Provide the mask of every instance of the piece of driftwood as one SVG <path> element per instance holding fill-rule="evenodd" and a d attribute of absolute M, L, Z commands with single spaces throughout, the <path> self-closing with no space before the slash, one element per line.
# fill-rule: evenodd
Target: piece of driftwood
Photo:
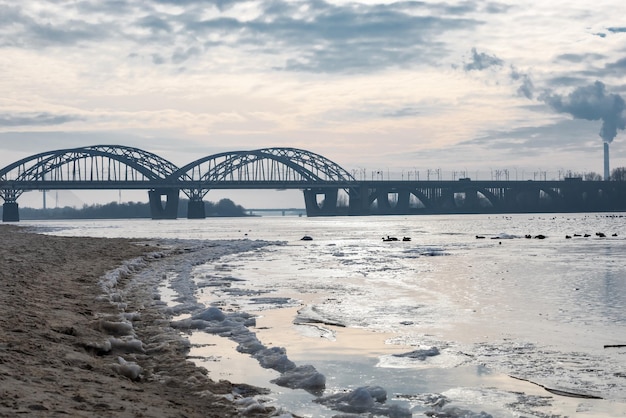
<path fill-rule="evenodd" d="M 543 388 L 547 391 L 556 395 L 588 399 L 604 399 L 597 395 L 590 394 L 586 393 L 575 392 L 567 390 L 561 389 L 551 388 L 533 381 L 515 376 L 509 375 L 511 377 L 518 380 L 525 381 Z"/>

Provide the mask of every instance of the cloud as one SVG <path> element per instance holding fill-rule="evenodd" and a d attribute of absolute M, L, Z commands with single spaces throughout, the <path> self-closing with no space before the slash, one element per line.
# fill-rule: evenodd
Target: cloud
<path fill-rule="evenodd" d="M 483 135 L 467 141 L 461 142 L 458 146 L 473 147 L 485 147 L 506 150 L 514 154 L 522 152 L 539 157 L 553 150 L 575 149 L 583 150 L 588 148 L 586 143 L 594 132 L 589 123 L 578 119 L 557 120 L 544 126 L 524 126 L 503 130 L 488 131 Z M 578 135 L 563 135 L 563 132 L 575 131 Z M 511 147 L 512 143 L 517 146 Z"/>
<path fill-rule="evenodd" d="M 626 31 L 626 27 L 610 27 L 606 29 L 612 33 L 625 33 Z"/>
<path fill-rule="evenodd" d="M 466 71 L 482 71 L 491 67 L 500 67 L 504 64 L 503 60 L 494 55 L 490 55 L 486 53 L 476 51 L 476 48 L 472 48 L 471 53 L 471 61 L 463 65 L 463 69 Z"/>
<path fill-rule="evenodd" d="M 195 56 L 201 55 L 201 51 L 196 47 L 191 47 L 185 49 L 181 48 L 177 48 L 172 55 L 171 59 L 173 63 L 179 64 L 184 62 Z"/>
<path fill-rule="evenodd" d="M 165 35 L 172 33 L 173 29 L 171 23 L 159 16 L 152 15 L 141 18 L 137 22 L 138 25 L 147 29 L 156 34 L 160 33 L 167 34 Z"/>
<path fill-rule="evenodd" d="M 325 2 L 308 2 L 309 7 L 304 14 L 284 7 L 267 8 L 263 16 L 249 22 L 241 23 L 241 33 L 251 36 L 248 41 L 264 41 L 258 47 L 262 51 L 272 55 L 277 49 L 289 55 L 284 64 L 274 68 L 291 71 L 337 73 L 371 72 L 390 67 L 400 67 L 438 61 L 448 52 L 445 44 L 436 40 L 448 32 L 475 27 L 479 22 L 454 13 L 464 13 L 465 9 L 447 9 L 447 13 L 440 12 L 438 8 L 419 2 L 403 2 L 371 6 L 360 4 L 332 5 Z M 275 3 L 284 6 L 282 2 Z"/>
<path fill-rule="evenodd" d="M 562 75 L 564 76 L 559 76 L 551 78 L 546 80 L 546 84 L 551 86 L 574 87 L 580 86 L 582 84 L 586 83 L 586 79 L 580 76 Z"/>
<path fill-rule="evenodd" d="M 44 7 L 40 10 L 35 7 L 31 10 L 17 6 L 0 4 L 0 47 L 15 47 L 39 49 L 51 46 L 74 46 L 84 41 L 95 42 L 109 38 L 112 32 L 110 24 L 98 22 L 88 22 L 80 19 L 55 16 L 55 12 Z"/>
<path fill-rule="evenodd" d="M 491 69 L 503 69 L 506 62 L 495 55 L 490 55 L 483 52 L 478 52 L 476 48 L 472 48 L 471 53 L 471 61 L 463 64 L 463 70 L 467 72 L 475 72 L 485 71 Z M 510 65 L 507 77 L 512 81 L 520 84 L 517 89 L 517 93 L 519 96 L 523 96 L 529 99 L 533 99 L 535 87 L 530 75 L 517 69 L 514 65 Z"/>
<path fill-rule="evenodd" d="M 596 53 L 567 53 L 565 54 L 561 54 L 556 57 L 557 61 L 558 60 L 564 61 L 572 63 L 580 63 L 590 61 L 599 61 L 606 58 L 604 55 Z"/>
<path fill-rule="evenodd" d="M 206 152 L 207 147 L 199 147 L 192 141 L 182 141 L 177 138 L 165 136 L 152 136 L 148 138 L 144 135 L 127 132 L 111 131 L 47 131 L 0 132 L 0 149 L 3 155 L 12 152 L 17 152 L 28 155 L 52 150 L 97 145 L 112 145 L 116 144 L 144 149 L 158 154 L 162 149 L 164 155 L 183 150 L 191 155 Z M 4 160 L 7 164 L 11 162 Z"/>
<path fill-rule="evenodd" d="M 611 70 L 618 70 L 621 72 L 620 75 L 624 73 L 623 72 L 626 68 L 626 58 L 623 58 L 611 63 L 607 63 L 605 66 L 606 69 Z"/>
<path fill-rule="evenodd" d="M 406 107 L 398 109 L 391 111 L 385 112 L 382 117 L 393 118 L 400 118 L 411 117 L 416 116 L 420 114 L 420 110 L 410 107 Z"/>
<path fill-rule="evenodd" d="M 518 95 L 523 96 L 529 99 L 532 99 L 534 94 L 534 85 L 529 75 L 525 73 L 519 71 L 515 68 L 511 66 L 511 79 L 515 81 L 521 81 L 521 85 L 518 87 L 517 91 Z"/>
<path fill-rule="evenodd" d="M 623 98 L 617 94 L 607 93 L 605 85 L 601 81 L 597 81 L 591 85 L 579 87 L 572 92 L 567 96 L 564 96 L 547 92 L 542 94 L 539 99 L 547 104 L 557 112 L 571 114 L 575 119 L 596 120 L 602 120 L 602 125 L 599 134 L 604 142 L 612 142 L 616 135 L 618 130 L 624 130 L 626 127 L 626 106 Z"/>
<path fill-rule="evenodd" d="M 0 46 L 17 46 L 29 49 L 84 46 L 90 43 L 118 42 L 119 47 L 126 49 L 122 56 L 150 56 L 155 65 L 176 64 L 206 56 L 217 49 L 221 53 L 230 49 L 265 57 L 271 69 L 302 72 L 348 73 L 377 71 L 381 69 L 439 62 L 450 52 L 444 41 L 446 33 L 473 29 L 484 22 L 468 17 L 478 10 L 472 1 L 455 7 L 447 4 L 403 1 L 387 4 L 367 4 L 355 3 L 333 4 L 320 0 L 296 2 L 283 0 L 243 1 L 117 0 L 109 2 L 95 2 L 91 0 L 78 0 L 74 2 L 61 2 L 38 7 L 36 1 L 32 5 L 14 6 L 0 3 L 0 31 Z M 497 9 L 490 9 L 489 13 L 503 13 Z"/>
<path fill-rule="evenodd" d="M 46 126 L 59 125 L 75 121 L 83 120 L 82 117 L 71 115 L 57 115 L 43 112 L 41 113 L 31 113 L 9 114 L 0 114 L 0 127 L 37 126 Z"/>

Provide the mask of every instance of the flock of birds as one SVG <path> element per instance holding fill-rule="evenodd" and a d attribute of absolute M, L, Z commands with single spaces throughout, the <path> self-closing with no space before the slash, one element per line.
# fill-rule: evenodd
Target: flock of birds
<path fill-rule="evenodd" d="M 388 235 L 387 236 L 382 238 L 383 241 L 385 242 L 396 241 L 400 241 L 400 240 L 400 239 L 396 237 L 392 237 Z M 412 238 L 406 236 L 401 239 L 401 241 L 407 242 L 412 240 L 410 239 Z"/>
<path fill-rule="evenodd" d="M 594 234 L 598 237 L 603 238 L 607 235 L 601 232 L 597 232 Z M 583 236 L 584 237 L 589 237 L 592 235 L 588 234 L 583 234 L 585 235 L 578 234 L 574 234 L 573 237 L 579 237 Z M 567 239 L 571 239 L 572 237 L 573 236 L 567 235 L 564 237 Z M 613 237 L 617 237 L 618 235 L 617 233 L 613 233 L 611 236 Z"/>
<path fill-rule="evenodd" d="M 411 241 L 411 237 L 404 236 L 403 238 L 399 238 L 387 235 L 386 237 L 382 237 L 382 242 L 389 242 L 400 241 L 407 242 Z M 583 238 L 591 237 L 591 234 L 586 233 L 584 234 L 580 234 L 566 235 L 565 238 L 570 239 L 573 237 L 585 237 Z M 543 239 L 548 238 L 544 235 L 540 234 L 533 236 L 528 234 L 523 237 L 530 240 L 531 238 L 538 239 Z M 602 238 L 606 237 L 606 234 L 602 232 L 596 232 L 595 235 L 597 237 Z M 310 236 L 306 235 L 300 239 L 304 241 L 310 241 L 314 239 Z M 486 237 L 482 235 L 475 235 L 476 239 L 485 239 Z M 491 237 L 491 239 L 502 239 L 502 237 L 496 236 L 495 237 Z M 610 236 L 617 237 L 618 233 L 614 233 Z"/>
<path fill-rule="evenodd" d="M 583 238 L 591 237 L 591 234 L 586 233 L 584 234 L 580 234 L 566 235 L 565 237 L 566 239 L 570 239 L 573 237 L 585 237 Z M 533 236 L 529 234 L 528 234 L 524 236 L 524 238 L 529 239 L 533 238 L 538 239 L 543 239 L 548 238 L 544 235 L 540 234 Z M 595 235 L 597 237 L 602 238 L 606 237 L 606 234 L 602 232 L 596 232 Z M 476 235 L 476 239 L 483 239 L 486 237 L 481 235 Z M 615 237 L 619 236 L 618 235 L 617 233 L 614 233 L 610 236 Z M 490 239 L 501 239 L 501 237 L 493 237 Z"/>
<path fill-rule="evenodd" d="M 402 241 L 406 242 L 411 241 L 411 238 L 406 236 L 401 239 L 394 237 L 388 235 L 388 236 L 382 238 L 383 242 L 398 241 Z M 301 238 L 302 241 L 312 241 L 313 239 L 310 235 L 306 235 Z"/>

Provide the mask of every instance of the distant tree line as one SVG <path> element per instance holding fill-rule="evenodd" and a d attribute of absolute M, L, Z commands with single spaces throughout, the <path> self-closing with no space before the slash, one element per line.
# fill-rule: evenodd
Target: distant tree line
<path fill-rule="evenodd" d="M 618 167 L 611 171 L 611 173 L 610 180 L 615 181 L 626 181 L 626 167 Z"/>
<path fill-rule="evenodd" d="M 572 171 L 568 171 L 565 176 L 571 178 L 581 178 L 585 181 L 603 181 L 603 176 L 595 172 L 577 173 Z M 626 181 L 626 167 L 618 167 L 611 171 L 609 180 L 614 181 Z"/>
<path fill-rule="evenodd" d="M 104 204 L 85 205 L 81 208 L 67 207 L 39 209 L 25 207 L 20 209 L 20 219 L 42 220 L 45 219 L 106 219 L 129 218 L 151 218 L 150 203 L 132 202 L 119 203 L 115 202 Z M 223 199 L 216 203 L 210 202 L 205 202 L 205 211 L 207 217 L 235 217 L 246 216 L 246 210 L 242 206 L 235 204 L 231 199 Z M 178 209 L 178 217 L 183 218 L 187 216 L 187 208 L 188 200 L 180 199 Z M 2 209 L 0 205 L 0 214 Z"/>

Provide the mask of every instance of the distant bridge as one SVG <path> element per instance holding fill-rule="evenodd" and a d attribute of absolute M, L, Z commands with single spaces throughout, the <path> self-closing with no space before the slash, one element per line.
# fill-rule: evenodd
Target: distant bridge
<path fill-rule="evenodd" d="M 250 209 L 246 208 L 246 210 L 249 215 L 266 214 L 281 214 L 282 217 L 287 215 L 294 216 L 299 216 L 306 215 L 306 209 L 298 208 L 262 208 Z"/>
<path fill-rule="evenodd" d="M 457 181 L 432 181 L 358 180 L 336 163 L 318 154 L 296 148 L 266 148 L 249 151 L 231 151 L 207 156 L 180 167 L 157 155 L 137 148 L 113 145 L 93 146 L 50 151 L 33 155 L 10 164 L 0 170 L 0 196 L 3 200 L 3 222 L 19 221 L 19 208 L 17 200 L 24 192 L 35 190 L 148 190 L 152 219 L 175 219 L 181 190 L 189 199 L 187 218 L 205 218 L 204 196 L 212 189 L 296 189 L 303 191 L 307 216 L 415 214 L 458 213 L 569 212 L 608 211 L 626 210 L 626 182 L 586 181 L 576 178 L 559 181 L 476 181 L 461 179 Z"/>

